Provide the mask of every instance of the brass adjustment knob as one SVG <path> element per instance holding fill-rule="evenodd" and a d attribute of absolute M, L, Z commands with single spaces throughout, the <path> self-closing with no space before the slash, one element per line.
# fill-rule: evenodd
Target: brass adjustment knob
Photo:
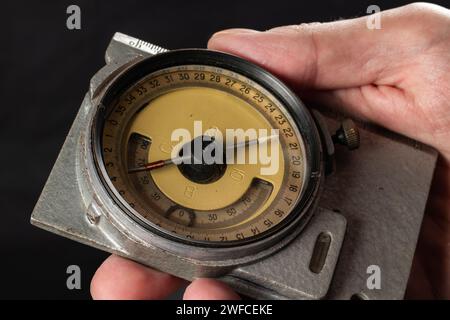
<path fill-rule="evenodd" d="M 347 146 L 348 150 L 353 150 L 358 148 L 360 144 L 360 136 L 359 131 L 356 125 L 353 120 L 349 119 L 342 120 L 342 122 L 340 127 L 332 137 L 334 143 L 336 143 Z"/>

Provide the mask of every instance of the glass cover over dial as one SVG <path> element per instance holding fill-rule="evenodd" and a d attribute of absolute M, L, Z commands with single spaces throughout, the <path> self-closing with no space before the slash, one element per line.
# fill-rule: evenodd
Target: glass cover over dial
<path fill-rule="evenodd" d="M 280 225 L 290 216 L 299 213 L 295 209 L 301 198 L 305 187 L 307 167 L 304 141 L 297 125 L 286 108 L 275 95 L 252 79 L 237 72 L 216 66 L 197 64 L 183 64 L 160 69 L 144 76 L 121 91 L 113 101 L 103 121 L 99 135 L 101 159 L 107 176 L 121 205 L 143 225 L 171 238 L 207 244 L 233 244 L 258 238 Z M 205 152 L 211 144 L 223 146 L 222 163 L 207 163 L 203 160 L 196 161 L 195 148 Z M 230 138 L 226 132 L 233 131 L 243 133 L 241 142 Z"/>

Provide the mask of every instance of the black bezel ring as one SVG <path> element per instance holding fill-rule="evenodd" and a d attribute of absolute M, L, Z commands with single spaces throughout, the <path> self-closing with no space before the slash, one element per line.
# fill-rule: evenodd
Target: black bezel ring
<path fill-rule="evenodd" d="M 291 90 L 272 74 L 257 65 L 238 57 L 221 52 L 202 49 L 181 49 L 167 52 L 152 56 L 138 62 L 125 71 L 109 86 L 97 107 L 97 112 L 94 119 L 94 128 L 92 132 L 92 144 L 95 163 L 99 176 L 108 193 L 125 213 L 147 230 L 169 239 L 186 244 L 208 247 L 231 247 L 256 242 L 275 234 L 280 231 L 293 228 L 309 218 L 312 214 L 311 210 L 303 211 L 308 208 L 319 188 L 323 172 L 322 155 L 322 145 L 316 125 L 308 109 Z M 127 209 L 108 177 L 101 153 L 103 124 L 110 111 L 115 100 L 132 85 L 150 74 L 163 69 L 181 65 L 204 65 L 222 68 L 242 75 L 261 85 L 278 99 L 288 111 L 297 126 L 304 141 L 307 164 L 306 186 L 301 198 L 288 217 L 272 228 L 248 239 L 227 241 L 228 242 L 212 242 L 188 239 L 184 237 L 170 234 L 150 222 L 145 222 Z"/>

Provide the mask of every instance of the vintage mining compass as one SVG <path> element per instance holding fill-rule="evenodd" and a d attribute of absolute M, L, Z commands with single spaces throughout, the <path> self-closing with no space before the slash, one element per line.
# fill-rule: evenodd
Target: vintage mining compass
<path fill-rule="evenodd" d="M 198 277 L 217 277 L 228 283 L 239 292 L 257 298 L 401 298 L 404 292 L 434 165 L 435 154 L 416 143 L 373 128 L 361 128 L 362 146 L 357 152 L 349 152 L 341 145 L 335 153 L 335 142 L 353 150 L 359 146 L 360 134 L 353 121 L 321 116 L 307 109 L 287 87 L 267 71 L 240 58 L 219 52 L 197 49 L 169 51 L 117 32 L 106 52 L 107 65 L 92 78 L 89 90 L 32 216 L 32 223 L 51 231 L 187 279 Z M 230 136 L 221 134 L 229 129 L 277 133 L 275 142 L 272 135 L 247 137 L 234 145 L 231 158 L 226 153 L 221 163 L 207 163 L 185 150 L 198 146 L 203 153 L 211 146 L 223 146 Z M 266 161 L 235 162 L 237 156 L 257 149 L 265 151 Z M 374 265 L 380 270 L 381 288 L 368 286 L 367 280 Z M 181 127 L 189 137 L 182 143 L 173 140 L 174 134 Z M 267 174 L 270 165 L 276 168 Z"/>

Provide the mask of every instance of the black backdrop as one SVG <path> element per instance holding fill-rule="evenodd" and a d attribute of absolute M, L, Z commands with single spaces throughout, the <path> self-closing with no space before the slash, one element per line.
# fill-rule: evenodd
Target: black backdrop
<path fill-rule="evenodd" d="M 327 21 L 364 15 L 368 5 L 375 3 L 385 10 L 408 2 L 402 1 L 368 1 L 364 0 L 304 1 L 297 0 L 257 1 L 139 1 L 135 0 L 117 1 L 72 0 L 20 1 L 7 0 L 0 3 L 0 145 L 0 298 L 21 298 L 68 299 L 89 298 L 89 282 L 96 268 L 108 254 L 32 227 L 29 223 L 29 217 L 87 89 L 90 77 L 104 64 L 103 58 L 108 42 L 116 30 L 168 48 L 204 47 L 210 35 L 221 29 L 233 27 L 244 27 L 262 30 L 281 25 L 317 21 Z M 80 265 L 82 272 L 82 289 L 69 291 L 66 287 L 66 267 L 72 264 Z M 71 3 L 81 7 L 81 30 L 71 31 L 66 28 L 66 9 Z"/>

